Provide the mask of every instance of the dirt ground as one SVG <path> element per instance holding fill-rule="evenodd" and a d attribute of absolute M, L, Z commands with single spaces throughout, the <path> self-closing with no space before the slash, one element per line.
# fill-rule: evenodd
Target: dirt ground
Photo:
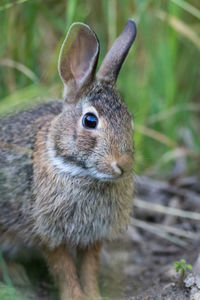
<path fill-rule="evenodd" d="M 186 249 L 181 248 L 164 241 L 146 233 L 143 234 L 144 240 L 142 243 L 137 243 L 131 240 L 126 236 L 122 239 L 113 243 L 107 244 L 102 254 L 102 263 L 100 280 L 102 293 L 110 299 L 120 300 L 124 299 L 129 300 L 159 300 L 163 299 L 168 300 L 179 300 L 190 299 L 191 288 L 186 288 L 184 283 L 179 281 L 179 274 L 177 274 L 173 265 L 174 262 L 184 258 L 187 263 L 194 264 L 198 256 L 198 252 L 200 248 L 200 242 L 191 243 Z"/>
<path fill-rule="evenodd" d="M 194 265 L 197 259 L 199 253 L 200 245 L 199 241 L 192 242 L 187 248 L 180 247 L 156 237 L 155 235 L 144 232 L 139 232 L 139 235 L 142 234 L 142 241 L 132 241 L 130 230 L 125 235 L 116 241 L 105 243 L 101 254 L 101 267 L 99 279 L 101 293 L 104 300 L 184 300 L 188 299 L 193 300 L 200 300 L 200 294 L 195 298 L 191 296 L 192 287 L 186 288 L 185 283 L 180 278 L 179 274 L 176 273 L 173 263 L 183 258 L 189 263 Z M 27 299 L 42 300 L 58 300 L 58 292 L 52 281 L 48 275 L 48 271 L 45 265 L 44 261 L 37 260 L 34 262 L 29 262 L 24 265 L 29 278 L 27 282 L 30 281 L 32 287 L 24 285 L 24 279 L 22 279 L 23 283 L 20 289 L 23 293 L 27 294 Z M 134 238 L 137 235 L 134 231 Z M 21 272 L 21 277 L 24 277 Z M 33 268 L 34 264 L 35 270 Z"/>

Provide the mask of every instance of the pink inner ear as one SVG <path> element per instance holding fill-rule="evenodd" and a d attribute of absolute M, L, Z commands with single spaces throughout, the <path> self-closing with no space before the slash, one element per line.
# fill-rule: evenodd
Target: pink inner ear
<path fill-rule="evenodd" d="M 89 67 L 89 63 L 83 62 L 78 62 L 78 59 L 77 62 L 73 62 L 72 60 L 71 65 L 71 70 L 75 80 L 77 83 L 81 83 L 87 76 Z"/>
<path fill-rule="evenodd" d="M 76 40 L 73 45 L 71 51 L 72 49 L 72 52 L 70 56 L 70 65 L 71 71 L 75 80 L 78 84 L 82 83 L 87 77 L 90 71 L 91 64 L 93 63 L 93 59 L 95 50 L 94 47 L 96 48 L 96 44 L 92 40 L 90 43 L 90 39 L 86 40 L 85 37 L 80 35 Z"/>

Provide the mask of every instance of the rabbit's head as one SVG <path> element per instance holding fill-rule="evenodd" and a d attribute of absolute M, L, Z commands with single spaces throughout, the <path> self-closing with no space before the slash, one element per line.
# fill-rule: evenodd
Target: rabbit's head
<path fill-rule="evenodd" d="M 95 75 L 96 68 L 99 52 L 99 43 L 95 34 L 87 25 L 80 23 L 74 23 L 70 28 L 66 38 L 62 46 L 59 59 L 59 73 L 64 85 L 64 98 L 65 104 L 62 112 L 57 118 L 53 120 L 48 136 L 48 155 L 51 163 L 58 172 L 73 176 L 85 176 L 103 181 L 114 181 L 118 179 L 124 178 L 132 173 L 133 161 L 133 142 L 132 138 L 133 130 L 133 119 L 126 106 L 115 89 L 115 83 L 122 64 L 136 36 L 136 27 L 134 22 L 129 20 L 126 25 L 125 29 L 114 43 L 103 61 L 97 74 Z"/>

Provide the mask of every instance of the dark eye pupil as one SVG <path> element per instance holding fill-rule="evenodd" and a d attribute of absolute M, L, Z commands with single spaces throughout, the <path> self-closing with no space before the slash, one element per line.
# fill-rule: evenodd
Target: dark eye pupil
<path fill-rule="evenodd" d="M 82 123 L 85 128 L 92 129 L 96 128 L 96 127 L 98 123 L 98 118 L 92 113 L 87 113 L 83 116 Z"/>

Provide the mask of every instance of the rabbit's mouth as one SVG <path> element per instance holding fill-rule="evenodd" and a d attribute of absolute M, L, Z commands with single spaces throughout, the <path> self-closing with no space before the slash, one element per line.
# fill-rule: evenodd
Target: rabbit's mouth
<path fill-rule="evenodd" d="M 122 178 L 123 174 L 122 173 L 120 174 L 115 174 L 105 173 L 101 171 L 97 170 L 98 169 L 91 167 L 93 168 L 89 168 L 90 173 L 89 171 L 90 176 L 92 176 L 94 178 L 100 180 L 98 181 L 109 182 L 113 182 L 118 180 Z"/>
<path fill-rule="evenodd" d="M 113 182 L 118 181 L 122 179 L 124 179 L 128 177 L 132 174 L 132 166 L 130 163 L 129 168 L 124 169 L 120 167 L 119 166 L 114 160 L 109 166 L 106 166 L 103 170 L 99 170 L 101 169 L 97 167 L 92 167 L 92 166 L 88 168 L 89 170 L 89 174 L 94 178 L 104 182 Z"/>
<path fill-rule="evenodd" d="M 99 164 L 97 163 L 94 168 L 94 161 L 92 166 L 89 167 L 91 176 L 101 181 L 117 181 L 125 178 L 130 176 L 132 174 L 133 170 L 133 158 L 132 154 L 123 154 L 116 159 L 112 156 L 104 157 L 103 162 L 102 160 Z"/>

